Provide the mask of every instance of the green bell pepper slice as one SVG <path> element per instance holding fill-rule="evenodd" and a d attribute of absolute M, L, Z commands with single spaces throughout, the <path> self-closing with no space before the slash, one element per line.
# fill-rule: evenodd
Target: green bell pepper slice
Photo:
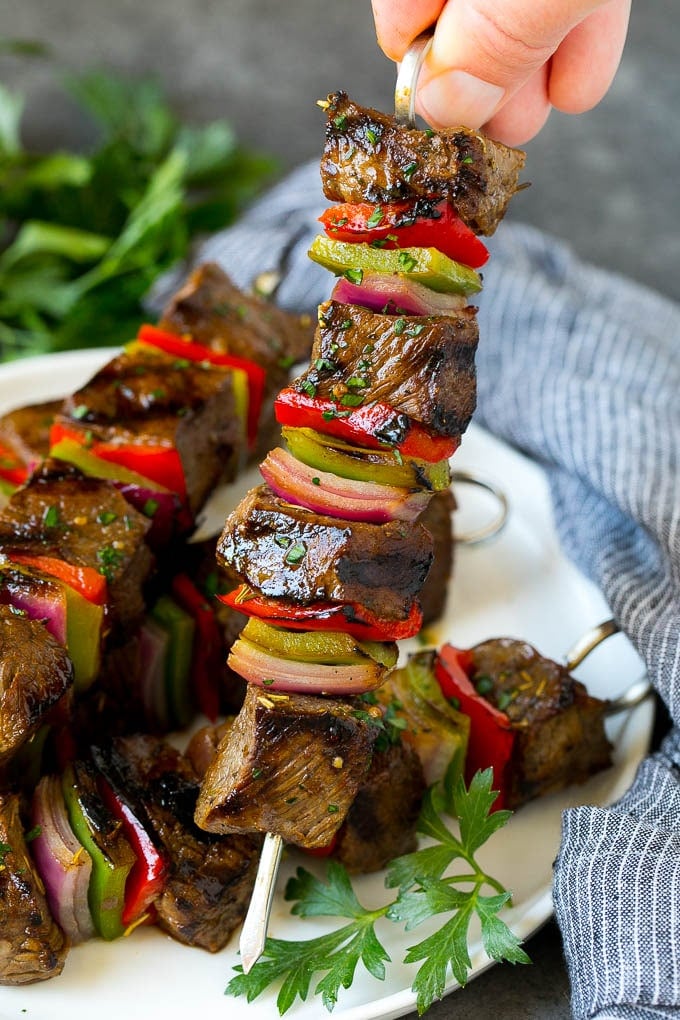
<path fill-rule="evenodd" d="M 332 240 L 324 235 L 317 235 L 308 252 L 310 258 L 338 275 L 346 275 L 353 283 L 360 283 L 364 272 L 376 272 L 388 275 L 397 274 L 413 280 L 437 292 L 445 293 L 474 294 L 482 289 L 481 277 L 474 270 L 452 260 L 434 248 L 415 247 L 396 249 L 386 249 L 376 248 L 367 243 L 352 243 Z"/>
<path fill-rule="evenodd" d="M 195 628 L 194 619 L 167 595 L 162 595 L 151 609 L 150 616 L 167 631 L 169 639 L 165 667 L 166 690 L 167 702 L 171 724 L 180 728 L 187 727 L 194 717 L 196 710 L 196 701 L 191 681 Z"/>
<path fill-rule="evenodd" d="M 67 764 L 62 776 L 62 786 L 70 827 L 92 859 L 92 871 L 88 888 L 88 903 L 95 929 L 104 940 L 116 939 L 125 933 L 122 917 L 127 877 L 137 857 L 122 833 L 120 824 L 110 813 L 101 800 L 96 784 L 96 774 L 82 762 Z"/>
<path fill-rule="evenodd" d="M 392 450 L 371 450 L 354 446 L 336 437 L 328 436 L 306 427 L 282 426 L 282 434 L 290 452 L 306 465 L 321 471 L 328 471 L 345 478 L 407 488 L 416 488 L 438 491 L 448 488 L 451 480 L 448 458 L 433 463 L 416 458 L 404 457 Z"/>
<path fill-rule="evenodd" d="M 393 642 L 359 641 L 348 633 L 331 631 L 310 631 L 288 630 L 270 625 L 252 616 L 242 631 L 242 636 L 270 653 L 286 659 L 319 664 L 359 664 L 369 658 L 390 669 L 397 664 L 397 645 Z"/>

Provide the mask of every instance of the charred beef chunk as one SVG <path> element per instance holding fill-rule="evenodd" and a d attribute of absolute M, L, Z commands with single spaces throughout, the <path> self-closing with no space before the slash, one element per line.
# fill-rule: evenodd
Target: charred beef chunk
<path fill-rule="evenodd" d="M 96 440 L 124 445 L 176 447 L 183 466 L 189 506 L 196 514 L 217 483 L 224 478 L 231 480 L 235 475 L 243 442 L 243 428 L 235 409 L 231 369 L 174 357 L 146 348 L 116 356 L 91 378 L 88 383 L 64 402 L 64 411 L 69 427 L 84 431 Z"/>
<path fill-rule="evenodd" d="M 433 542 L 433 556 L 432 565 L 420 593 L 420 601 L 423 614 L 423 625 L 431 624 L 442 616 L 448 593 L 448 586 L 452 571 L 455 547 L 452 526 L 452 515 L 456 506 L 453 494 L 450 488 L 434 493 L 426 509 L 419 517 L 419 521 L 431 535 Z"/>
<path fill-rule="evenodd" d="M 398 316 L 378 314 L 359 306 L 339 303 L 331 300 L 319 306 L 319 320 L 309 369 L 293 382 L 296 389 L 340 403 L 349 393 L 354 405 L 358 398 L 387 404 L 439 435 L 458 436 L 465 431 L 476 405 L 476 377 L 474 359 L 478 341 L 476 309 L 469 305 L 453 316 Z"/>
<path fill-rule="evenodd" d="M 260 415 L 257 444 L 251 455 L 258 461 L 277 443 L 278 429 L 273 410 L 273 398 L 286 383 L 292 365 L 308 357 L 312 341 L 312 323 L 309 315 L 296 316 L 284 311 L 256 296 L 246 294 L 239 290 L 216 263 L 206 263 L 196 269 L 187 282 L 173 297 L 164 311 L 160 326 L 172 332 L 191 335 L 195 341 L 221 353 L 226 353 L 258 363 L 266 371 L 265 396 Z"/>
<path fill-rule="evenodd" d="M 518 185 L 518 178 L 526 155 L 467 128 L 446 129 L 435 132 L 401 128 L 392 117 L 373 109 L 361 107 L 350 100 L 344 91 L 328 96 L 326 139 L 320 168 L 324 193 L 330 201 L 383 203 L 415 199 L 450 199 L 465 223 L 477 233 L 488 235 L 493 233 Z"/>
<path fill-rule="evenodd" d="M 533 798 L 574 783 L 578 783 L 611 764 L 611 747 L 604 732 L 604 712 L 606 703 L 589 695 L 584 686 L 569 675 L 563 666 L 542 656 L 528 643 L 507 638 L 488 640 L 471 649 L 474 666 L 472 681 L 478 687 L 483 681 L 485 697 L 509 716 L 516 734 L 508 775 L 507 808 L 515 808 Z"/>
<path fill-rule="evenodd" d="M 43 885 L 29 854 L 26 844 L 18 796 L 0 793 L 0 984 L 9 985 L 27 984 L 49 979 L 61 974 L 69 946 L 62 932 L 51 917 Z"/>
<path fill-rule="evenodd" d="M 294 694 L 274 694 L 249 685 L 241 711 L 228 731 L 204 777 L 195 815 L 197 824 L 211 832 L 274 832 L 290 843 L 307 848 L 326 846 L 342 823 L 370 764 L 372 749 L 379 731 L 352 702 Z"/>
<path fill-rule="evenodd" d="M 49 434 L 51 425 L 63 402 L 60 399 L 31 405 L 16 409 L 0 417 L 0 441 L 11 449 L 22 463 L 31 469 L 49 454 Z"/>
<path fill-rule="evenodd" d="M 419 756 L 408 744 L 400 741 L 374 752 L 370 770 L 360 788 L 338 833 L 333 855 L 352 873 L 370 872 L 382 869 L 395 857 L 414 851 L 417 845 L 416 828 L 425 789 L 425 781 Z"/>
<path fill-rule="evenodd" d="M 380 524 L 346 521 L 317 514 L 276 497 L 266 485 L 250 491 L 238 507 L 227 519 L 217 547 L 217 556 L 255 590 L 268 597 L 290 599 L 305 603 L 321 600 L 335 602 L 358 602 L 383 619 L 405 619 L 418 595 L 430 565 L 432 555 L 431 538 L 422 525 L 396 521 Z"/>
<path fill-rule="evenodd" d="M 188 334 L 197 342 L 219 352 L 230 354 L 256 362 L 270 373 L 285 372 L 295 362 L 308 356 L 312 338 L 311 322 L 308 315 L 295 316 L 254 295 L 244 293 L 236 287 L 225 272 L 215 263 L 208 262 L 200 266 L 192 273 L 184 286 L 173 296 L 163 312 L 160 327 L 179 334 Z"/>
<path fill-rule="evenodd" d="M 107 579 L 112 622 L 127 627 L 140 619 L 144 612 L 143 586 L 152 569 L 152 555 L 144 539 L 150 525 L 148 518 L 134 510 L 110 482 L 85 476 L 74 467 L 49 458 L 33 474 L 27 484 L 13 493 L 7 505 L 0 513 L 0 549 L 11 558 L 13 553 L 57 558 L 73 566 L 93 568 Z"/>
<path fill-rule="evenodd" d="M 155 902 L 160 927 L 178 941 L 214 952 L 223 948 L 234 929 L 245 917 L 254 883 L 261 839 L 247 834 L 224 836 L 208 835 L 196 826 L 193 819 L 199 788 L 198 780 L 187 760 L 169 744 L 149 736 L 116 738 L 113 744 L 113 753 L 123 781 L 144 807 L 155 837 L 167 855 L 169 864 L 169 876 L 162 894 Z"/>
<path fill-rule="evenodd" d="M 0 605 L 0 767 L 5 766 L 18 750 L 48 719 L 55 706 L 70 697 L 73 681 L 73 667 L 64 648 L 49 634 L 42 622 L 17 614 L 7 606 Z"/>

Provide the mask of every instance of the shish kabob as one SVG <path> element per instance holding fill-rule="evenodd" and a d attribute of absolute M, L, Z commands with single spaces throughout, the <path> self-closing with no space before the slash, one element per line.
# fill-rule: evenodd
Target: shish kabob
<path fill-rule="evenodd" d="M 35 838 L 32 849 L 67 935 L 53 922 L 24 838 L 24 819 L 16 789 L 26 777 L 21 754 L 45 722 L 65 723 L 61 733 L 69 734 L 73 686 L 81 698 L 94 682 L 104 653 L 135 629 L 143 613 L 157 554 L 170 552 L 169 540 L 186 537 L 205 498 L 224 473 L 224 453 L 233 467 L 246 452 L 246 422 L 256 423 L 247 413 L 263 389 L 250 389 L 239 410 L 233 398 L 239 375 L 262 380 L 262 366 L 213 349 L 228 340 L 222 332 L 210 349 L 182 337 L 147 328 L 139 341 L 112 361 L 62 407 L 50 456 L 11 495 L 0 517 L 2 568 L 0 572 L 0 642 L 3 793 L 0 797 L 0 871 L 4 935 L 13 957 L 2 961 L 2 982 L 21 983 L 50 977 L 61 970 L 68 944 L 94 932 L 113 938 L 145 917 L 150 903 L 166 896 L 165 927 L 176 937 L 213 948 L 216 929 L 221 944 L 241 916 L 243 902 L 252 884 L 252 864 L 257 842 L 230 842 L 225 853 L 191 833 L 196 779 L 173 750 L 146 737 L 125 745 L 125 754 L 100 751 L 96 760 L 72 758 L 73 748 L 60 746 L 62 775 L 43 778 L 34 797 Z M 226 891 L 201 934 L 196 917 L 191 932 L 181 911 L 190 861 L 206 870 L 213 896 L 220 881 Z M 174 850 L 182 855 L 182 873 L 168 865 Z M 158 516 L 164 520 L 149 543 Z"/>
<path fill-rule="evenodd" d="M 229 664 L 249 682 L 244 705 L 206 772 L 196 812 L 197 823 L 212 832 L 268 832 L 277 850 L 283 840 L 307 849 L 327 846 L 340 827 L 369 764 L 381 712 L 354 699 L 379 687 L 398 660 L 395 641 L 417 634 L 420 623 L 418 596 L 432 560 L 429 539 L 418 519 L 432 492 L 449 484 L 449 464 L 475 407 L 476 309 L 466 301 L 482 287 L 477 271 L 488 254 L 476 235 L 493 233 L 516 187 L 525 156 L 467 129 L 436 132 L 400 127 L 391 116 L 357 106 L 341 91 L 321 103 L 328 117 L 321 169 L 324 194 L 337 205 L 322 216 L 326 234 L 314 240 L 309 255 L 339 276 L 331 300 L 321 305 L 310 367 L 278 396 L 275 406 L 287 446 L 271 453 L 260 467 L 265 484 L 251 491 L 227 520 L 218 545 L 218 559 L 242 582 L 226 599 L 250 619 L 231 651 Z M 246 970 L 256 959 L 261 945 L 243 954 Z"/>

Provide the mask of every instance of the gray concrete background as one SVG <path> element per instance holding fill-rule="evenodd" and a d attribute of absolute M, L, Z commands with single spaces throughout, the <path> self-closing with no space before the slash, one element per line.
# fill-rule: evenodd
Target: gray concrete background
<path fill-rule="evenodd" d="M 394 82 L 394 69 L 377 49 L 368 0 L 223 0 L 145 0 L 4 0 L 0 8 L 0 36 L 49 40 L 57 60 L 74 69 L 106 64 L 133 74 L 152 71 L 161 77 L 180 114 L 197 122 L 224 115 L 233 122 L 242 138 L 278 155 L 285 168 L 320 153 L 323 122 L 314 100 L 342 86 L 358 101 L 389 110 Z M 510 216 L 532 223 L 567 240 L 584 259 L 625 274 L 680 300 L 680 200 L 677 169 L 680 156 L 680 75 L 677 70 L 680 12 L 677 0 L 639 0 L 634 7 L 628 44 L 614 87 L 598 109 L 577 118 L 554 114 L 539 137 L 528 146 L 527 175 L 534 185 L 515 200 Z M 527 943 L 534 967 L 496 967 L 430 1011 L 431 1018 L 568 1018 L 568 988 L 558 933 L 552 922 Z M 0 57 L 0 81 L 28 92 L 28 139 L 41 147 L 87 140 L 88 132 L 66 101 L 54 95 L 51 75 L 45 65 Z"/>

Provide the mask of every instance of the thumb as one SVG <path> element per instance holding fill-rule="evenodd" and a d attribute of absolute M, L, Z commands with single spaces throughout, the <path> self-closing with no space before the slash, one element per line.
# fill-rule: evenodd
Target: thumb
<path fill-rule="evenodd" d="M 463 123 L 476 127 L 488 121 L 500 107 L 546 64 L 571 30 L 602 4 L 599 0 L 494 0 L 448 0 L 439 16 L 430 53 L 424 67 L 419 84 L 419 108 L 424 117 L 435 126 Z"/>

